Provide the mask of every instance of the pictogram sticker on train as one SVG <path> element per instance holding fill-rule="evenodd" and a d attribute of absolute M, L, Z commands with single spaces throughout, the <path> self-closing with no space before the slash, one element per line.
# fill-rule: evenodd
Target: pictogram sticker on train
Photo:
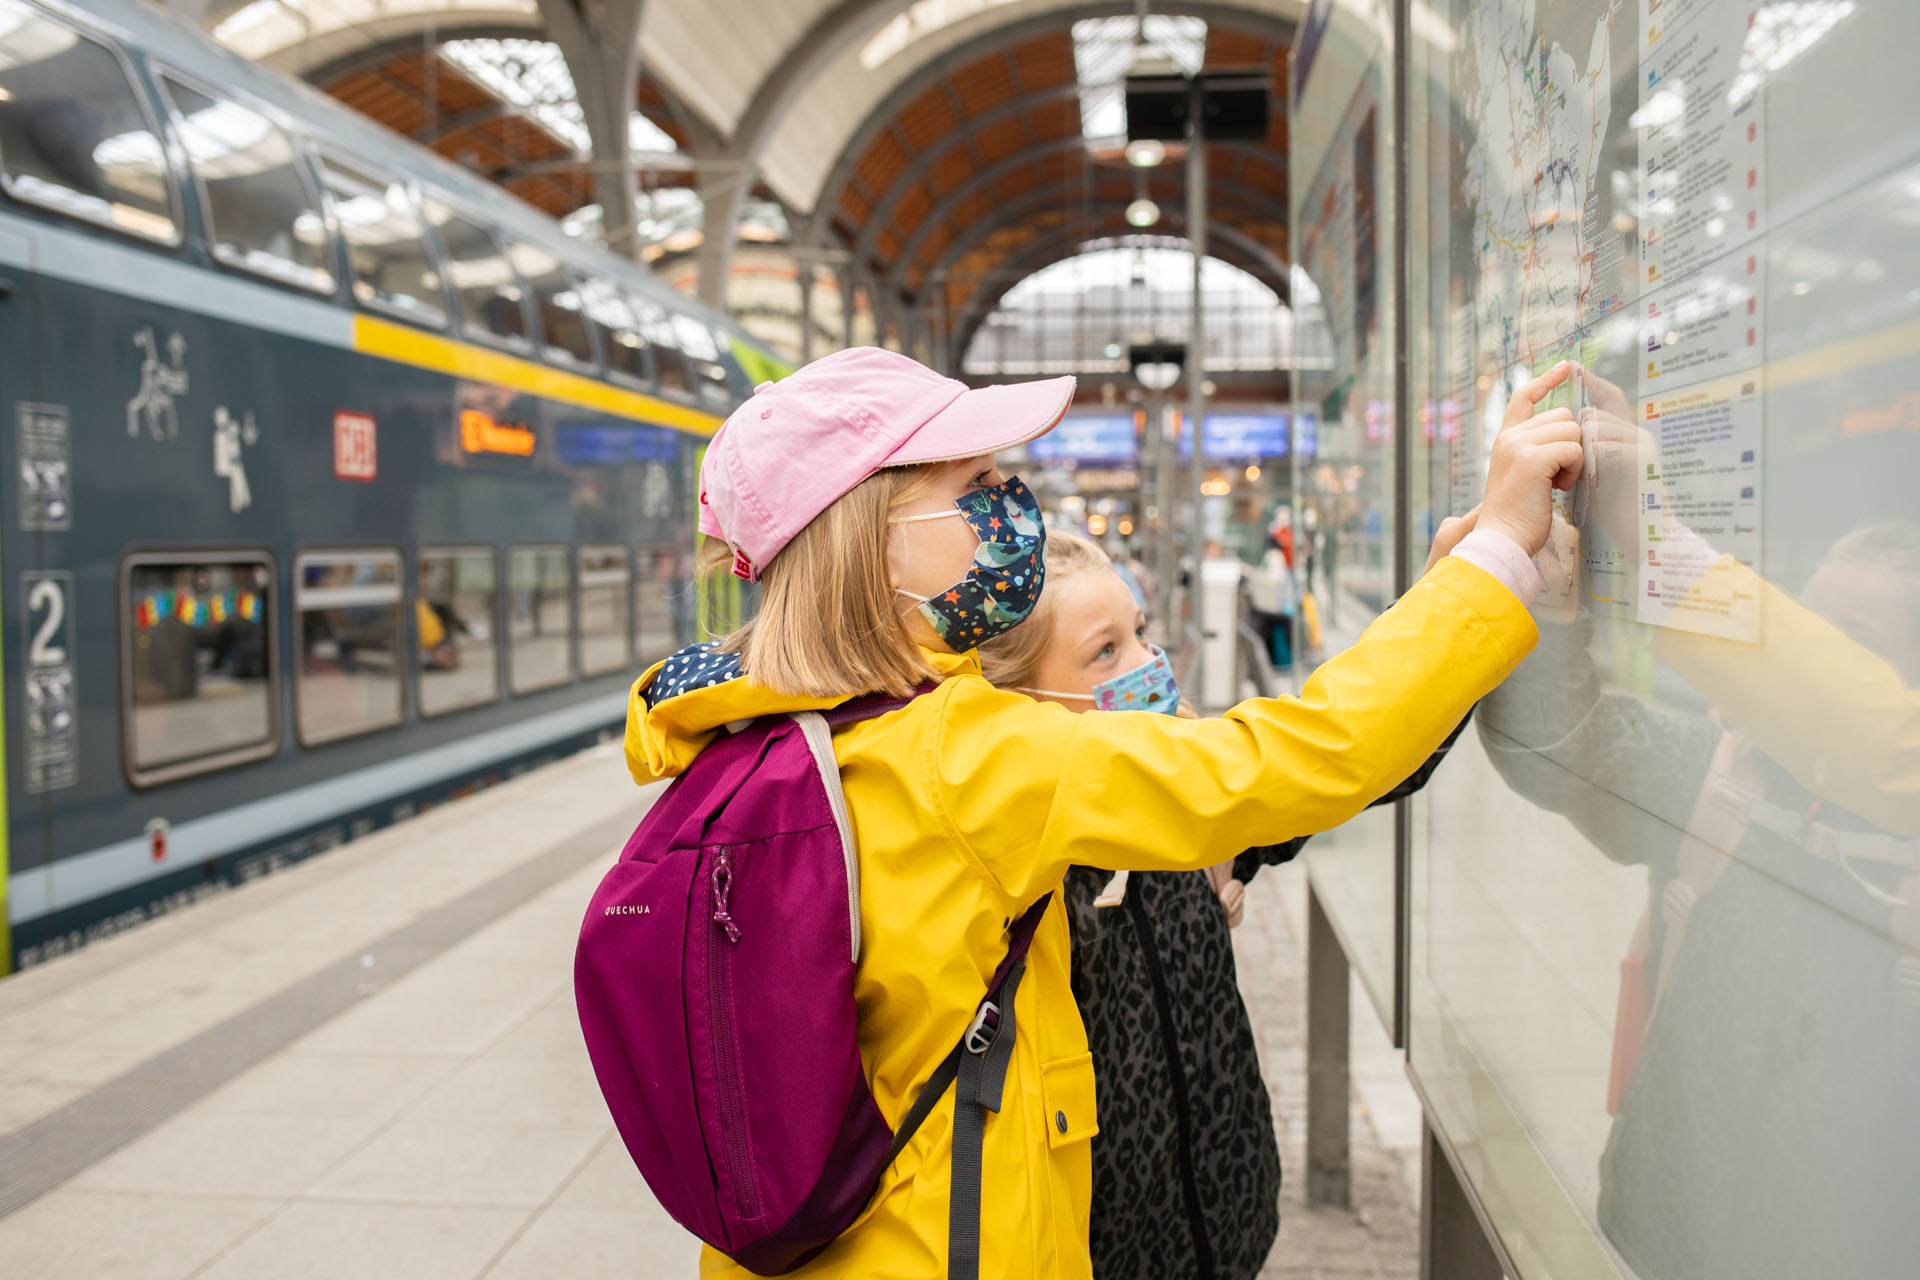
<path fill-rule="evenodd" d="M 19 476 L 19 518 L 22 531 L 66 531 L 71 526 L 70 416 L 67 406 L 34 404 L 17 403 L 15 413 Z"/>
<path fill-rule="evenodd" d="M 334 414 L 334 463 L 336 476 L 341 479 L 363 482 L 375 481 L 377 473 L 377 431 L 375 419 L 371 415 L 342 411 Z"/>
<path fill-rule="evenodd" d="M 24 730 L 26 791 L 32 795 L 75 785 L 77 778 L 77 705 L 70 608 L 74 575 L 65 571 L 29 571 L 20 577 L 24 600 L 25 656 L 22 673 L 27 698 Z"/>

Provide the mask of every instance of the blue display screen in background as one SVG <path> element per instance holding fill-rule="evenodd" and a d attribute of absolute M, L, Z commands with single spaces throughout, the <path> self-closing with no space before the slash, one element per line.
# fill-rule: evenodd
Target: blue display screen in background
<path fill-rule="evenodd" d="M 1309 411 L 1296 418 L 1293 425 L 1293 441 L 1294 453 L 1303 458 L 1317 456 L 1318 413 Z"/>
<path fill-rule="evenodd" d="M 1030 458 L 1037 462 L 1131 462 L 1137 458 L 1138 448 L 1133 414 L 1068 415 L 1049 433 L 1030 442 L 1027 446 Z"/>
<path fill-rule="evenodd" d="M 1285 412 L 1231 413 L 1209 413 L 1205 419 L 1206 452 L 1209 460 L 1223 462 L 1242 460 L 1253 461 L 1288 457 L 1290 448 L 1289 415 Z M 1183 432 L 1181 446 L 1182 457 L 1191 456 L 1191 437 Z"/>
<path fill-rule="evenodd" d="M 573 465 L 614 465 L 655 461 L 671 461 L 676 455 L 677 433 L 665 428 L 640 425 L 618 425 L 602 423 L 560 423 L 555 430 L 556 451 L 562 460 Z"/>

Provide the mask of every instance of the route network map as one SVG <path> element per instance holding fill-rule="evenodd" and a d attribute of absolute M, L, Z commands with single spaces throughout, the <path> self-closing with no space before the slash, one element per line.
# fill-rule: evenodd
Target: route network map
<path fill-rule="evenodd" d="M 1454 198 L 1471 209 L 1474 268 L 1460 369 L 1502 371 L 1509 386 L 1566 357 L 1582 368 L 1556 404 L 1570 404 L 1582 417 L 1589 466 L 1562 511 L 1579 531 L 1577 566 L 1544 565 L 1590 612 L 1755 641 L 1759 615 L 1753 598 L 1718 595 L 1701 579 L 1701 556 L 1729 554 L 1757 570 L 1760 557 L 1764 255 L 1756 251 L 1767 221 L 1762 90 L 1783 49 L 1822 24 L 1845 20 L 1850 3 L 1763 4 L 1760 0 L 1454 0 L 1454 98 L 1471 133 Z M 1476 475 L 1485 440 L 1466 430 L 1452 442 L 1458 476 Z M 1660 544 L 1672 523 L 1697 534 L 1682 547 Z"/>

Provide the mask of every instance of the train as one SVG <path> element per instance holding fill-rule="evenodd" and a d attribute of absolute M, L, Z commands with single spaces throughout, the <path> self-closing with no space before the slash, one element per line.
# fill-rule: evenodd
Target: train
<path fill-rule="evenodd" d="M 4 704 L 4 818 L 0 820 L 0 972 L 28 966 L 302 859 L 612 732 L 638 670 L 749 607 L 737 594 L 703 597 L 693 589 L 693 495 L 703 444 L 756 383 L 785 369 L 738 325 L 673 292 L 639 267 L 565 235 L 546 215 L 291 78 L 251 63 L 138 0 L 0 0 L 0 410 L 11 417 L 14 471 L 0 518 L 0 704 Z"/>

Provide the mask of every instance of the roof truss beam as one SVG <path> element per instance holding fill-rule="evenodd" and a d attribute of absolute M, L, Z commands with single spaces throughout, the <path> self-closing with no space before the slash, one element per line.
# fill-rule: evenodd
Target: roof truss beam
<path fill-rule="evenodd" d="M 897 287 L 905 284 L 906 273 L 913 268 L 927 239 L 973 194 L 1004 176 L 1047 156 L 1082 145 L 1084 141 L 1077 135 L 1041 144 L 972 176 L 926 215 L 892 265 L 890 273 Z M 1209 175 L 1209 192 L 1240 198 L 1239 202 L 1252 213 L 1278 211 L 1276 222 L 1284 224 L 1287 215 L 1284 203 L 1221 175 Z M 1089 184 L 1082 178 L 1068 178 L 1038 190 L 1031 195 L 1058 198 Z M 977 232 L 973 237 L 958 237 L 929 269 L 938 271 L 980 236 Z M 1207 146 L 1224 150 L 1257 148 L 1262 158 L 1274 160 L 1284 166 L 1285 157 L 1276 157 L 1258 144 L 1214 143 Z M 1008 208 L 1026 209 L 1031 197 L 1023 195 Z"/>
<path fill-rule="evenodd" d="M 1025 121 L 1031 108 L 1078 94 L 1075 85 L 1029 92 L 967 122 L 965 136 L 948 146 L 933 146 L 917 154 L 875 203 L 854 245 L 857 256 L 871 256 L 875 242 L 891 223 L 900 201 L 958 146 L 967 145 L 977 170 L 956 192 L 968 188 L 981 172 L 1003 172 L 1008 160 L 986 167 L 977 146 L 977 132 L 1014 115 Z M 1024 162 L 1058 149 L 1047 143 L 1025 153 Z M 917 227 L 916 232 L 952 202 L 945 196 Z M 1023 157 L 1017 154 L 1012 161 L 1023 161 Z M 956 118 L 966 120 L 956 109 Z M 1076 133 L 1072 141 L 1082 141 Z"/>
<path fill-rule="evenodd" d="M 854 168 L 879 132 L 915 98 L 932 84 L 948 77 L 1000 47 L 1013 48 L 1034 38 L 1068 30 L 1074 22 L 1087 18 L 1122 15 L 1132 11 L 1132 5 L 1110 1 L 1106 3 L 1086 3 L 1034 15 L 989 30 L 936 55 L 914 69 L 877 104 L 843 148 L 815 200 L 815 210 L 830 211 L 837 205 L 838 191 L 851 179 Z M 1209 24 L 1262 37 L 1277 48 L 1292 45 L 1296 24 L 1268 12 L 1251 10 L 1213 0 L 1166 0 L 1153 6 L 1157 15 L 1203 17 Z M 832 216 L 819 219 L 821 236 Z"/>
<path fill-rule="evenodd" d="M 729 145 L 729 154 L 753 168 L 780 121 L 833 60 L 905 7 L 906 0 L 840 0 L 797 41 L 763 81 L 741 115 Z M 1055 10 L 992 28 L 944 53 L 918 64 L 867 118 L 888 121 L 931 82 L 930 69 L 946 60 L 974 61 L 996 48 L 1013 46 L 1032 35 L 1064 29 L 1080 18 L 1126 13 L 1132 6 L 1107 0 Z M 1226 27 L 1290 44 L 1295 24 L 1274 14 L 1216 0 L 1166 0 L 1155 6 L 1157 13 L 1197 16 Z M 711 305 L 723 300 L 732 251 L 731 236 L 701 246 L 699 293 Z M 724 225 L 736 224 L 744 190 L 738 185 L 725 194 L 732 206 Z M 823 209 L 823 200 L 836 196 L 838 188 L 830 183 L 815 196 L 814 210 Z M 835 171 L 843 164 L 851 168 L 850 148 L 844 148 Z M 820 217 L 815 224 L 823 230 L 828 220 Z"/>

